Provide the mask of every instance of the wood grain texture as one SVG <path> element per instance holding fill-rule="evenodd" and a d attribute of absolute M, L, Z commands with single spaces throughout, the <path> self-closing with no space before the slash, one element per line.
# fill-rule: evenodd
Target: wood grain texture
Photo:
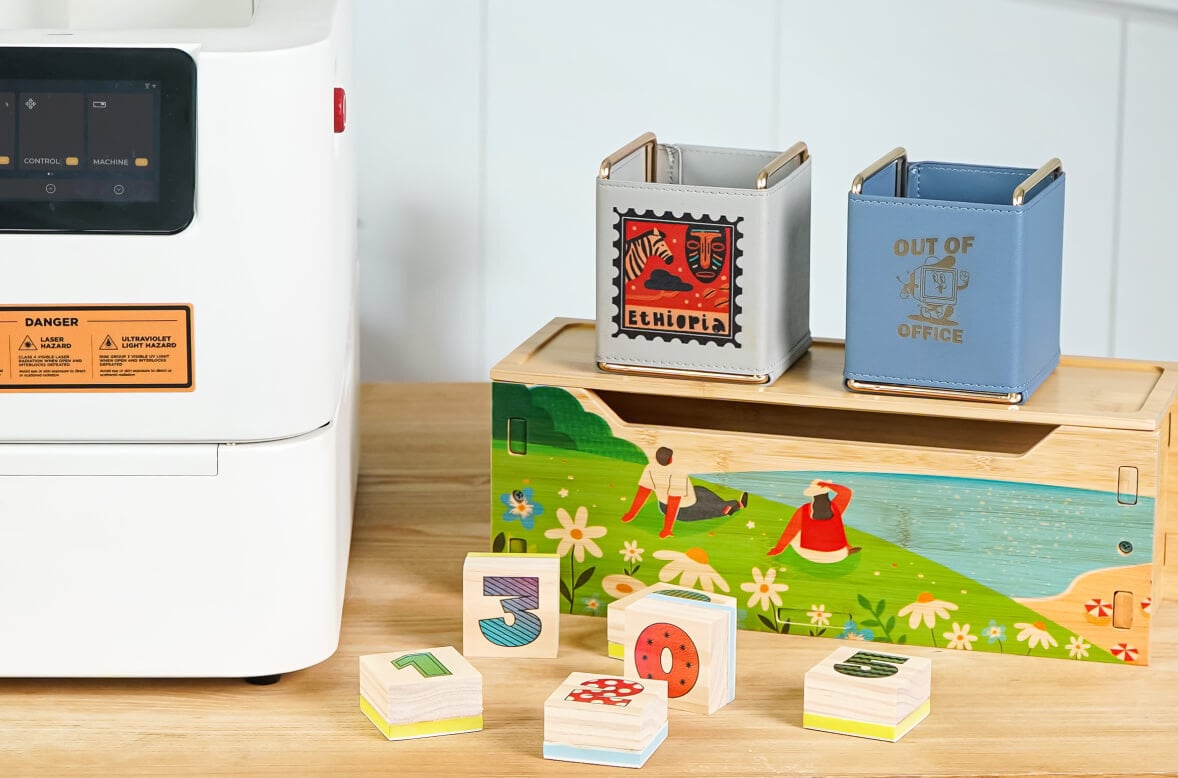
<path fill-rule="evenodd" d="M 462 733 L 481 729 L 483 707 L 481 674 L 451 645 L 360 656 L 359 675 L 360 708 L 379 730 L 390 740 Z"/>
<path fill-rule="evenodd" d="M 600 673 L 571 673 L 544 702 L 544 742 L 584 748 L 607 748 L 638 752 L 647 748 L 660 730 L 667 724 L 668 706 L 666 682 L 661 680 L 644 680 Z"/>
<path fill-rule="evenodd" d="M 731 414 L 753 418 L 732 433 L 718 428 L 716 411 L 703 415 L 690 412 L 702 401 L 650 395 L 647 399 L 660 404 L 658 415 L 634 416 L 641 421 L 625 421 L 603 393 L 573 388 L 570 393 L 609 423 L 615 435 L 634 442 L 649 453 L 664 445 L 680 453 L 679 462 L 694 472 L 712 472 L 720 462 L 726 470 L 765 470 L 767 463 L 802 462 L 813 468 L 846 471 L 873 471 L 885 460 L 893 471 L 930 475 L 948 475 L 1116 491 L 1119 468 L 1124 465 L 1136 466 L 1138 496 L 1156 495 L 1159 444 L 1159 432 L 1083 426 L 1028 425 L 1034 432 L 1022 430 L 976 432 L 976 426 L 1023 427 L 1006 421 L 989 424 L 980 420 L 911 416 L 898 425 L 894 414 L 719 402 Z M 796 412 L 810 420 L 787 424 L 756 423 L 756 419 L 770 419 L 782 412 Z M 944 401 L 921 400 L 925 410 Z"/>
<path fill-rule="evenodd" d="M 626 609 L 651 593 L 683 590 L 682 585 L 666 583 L 660 581 L 632 593 L 609 602 L 606 609 L 608 648 L 609 656 L 618 659 L 623 659 L 626 633 Z M 697 590 L 691 590 L 691 597 L 724 604 L 734 608 L 738 606 L 736 598 L 716 593 L 704 593 Z"/>
<path fill-rule="evenodd" d="M 467 551 L 488 550 L 488 386 L 388 384 L 363 387 L 362 468 L 341 643 L 333 658 L 269 687 L 253 687 L 236 680 L 0 680 L 0 775 L 352 775 L 602 776 L 602 768 L 542 760 L 543 702 L 572 671 L 616 673 L 619 665 L 604 655 L 607 619 L 562 615 L 560 658 L 550 660 L 475 659 L 484 680 L 485 730 L 475 734 L 389 743 L 357 710 L 357 656 L 408 646 L 457 645 L 461 637 L 461 567 Z M 738 632 L 738 697 L 710 718 L 672 709 L 668 741 L 643 768 L 645 776 L 828 775 L 1131 775 L 1173 772 L 1178 761 L 1178 605 L 1169 601 L 1152 616 L 1156 633 L 1151 667 L 1137 669 L 916 648 L 903 651 L 934 660 L 933 713 L 897 745 L 802 729 L 803 674 L 840 644 L 828 639 Z"/>
<path fill-rule="evenodd" d="M 858 395 L 845 391 L 842 386 L 843 350 L 841 342 L 817 341 L 808 353 L 771 385 L 747 385 L 684 379 L 649 378 L 605 373 L 595 367 L 594 322 L 556 317 L 492 368 L 494 380 L 637 393 L 720 399 L 751 403 L 772 403 L 786 396 L 794 406 L 959 419 L 1032 423 L 1157 431 L 1178 388 L 1178 364 L 1064 356 L 1058 369 L 1041 385 L 1029 402 L 1021 406 L 998 406 L 984 403 L 946 400 L 929 404 L 925 399 Z"/>

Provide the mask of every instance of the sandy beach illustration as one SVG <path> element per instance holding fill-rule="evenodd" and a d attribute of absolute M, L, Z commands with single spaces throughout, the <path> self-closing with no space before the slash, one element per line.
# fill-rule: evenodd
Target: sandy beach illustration
<path fill-rule="evenodd" d="M 1053 597 L 1039 598 L 1014 598 L 1019 602 L 1072 631 L 1094 645 L 1109 651 L 1116 651 L 1121 643 L 1137 652 L 1132 660 L 1143 664 L 1148 661 L 1148 627 L 1152 605 L 1152 577 L 1150 564 L 1096 570 L 1078 576 L 1064 593 Z M 1115 592 L 1127 592 L 1131 594 L 1132 626 L 1126 629 L 1112 627 L 1112 604 Z"/>

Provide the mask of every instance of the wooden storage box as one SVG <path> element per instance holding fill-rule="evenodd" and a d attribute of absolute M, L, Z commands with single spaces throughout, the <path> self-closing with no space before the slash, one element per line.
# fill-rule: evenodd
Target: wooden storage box
<path fill-rule="evenodd" d="M 1159 605 L 1167 540 L 1178 557 L 1173 475 L 1178 444 L 1173 430 L 1178 368 L 1175 364 L 1068 357 L 1025 406 L 1005 407 L 957 401 L 861 396 L 842 389 L 842 344 L 821 342 L 771 387 L 607 374 L 595 369 L 593 323 L 557 318 L 492 369 L 492 548 L 560 554 L 562 611 L 605 615 L 607 602 L 656 581 L 738 596 L 740 627 L 774 632 L 1093 661 L 1148 663 L 1151 616 Z"/>

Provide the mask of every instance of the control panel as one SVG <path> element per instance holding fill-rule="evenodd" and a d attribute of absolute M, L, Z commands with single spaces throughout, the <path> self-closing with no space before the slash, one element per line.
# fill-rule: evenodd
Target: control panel
<path fill-rule="evenodd" d="M 170 49 L 92 49 L 46 48 L 0 48 L 0 230 L 15 231 L 171 233 L 181 230 L 192 220 L 195 179 L 195 64 L 187 53 Z"/>

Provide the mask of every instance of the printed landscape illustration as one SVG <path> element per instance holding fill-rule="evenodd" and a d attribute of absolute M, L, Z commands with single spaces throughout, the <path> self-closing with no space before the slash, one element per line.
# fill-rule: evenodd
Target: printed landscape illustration
<path fill-rule="evenodd" d="M 737 597 L 740 628 L 789 634 L 1102 662 L 1144 663 L 1147 659 L 1154 505 L 1143 496 L 1131 510 L 1108 514 L 1117 499 L 1107 492 L 1027 483 L 901 473 L 779 470 L 744 472 L 688 472 L 677 464 L 675 451 L 663 445 L 648 451 L 615 434 L 609 423 L 563 388 L 493 383 L 492 474 L 492 550 L 559 553 L 563 611 L 604 616 L 608 602 L 659 581 Z M 1133 628 L 1112 627 L 1114 596 L 1129 593 Z"/>

